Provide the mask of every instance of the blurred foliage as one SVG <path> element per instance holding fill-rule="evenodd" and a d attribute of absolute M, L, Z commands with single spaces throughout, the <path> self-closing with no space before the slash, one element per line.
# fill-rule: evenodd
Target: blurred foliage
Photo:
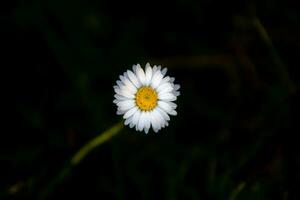
<path fill-rule="evenodd" d="M 299 80 L 299 10 L 295 1 L 228 1 L 187 0 L 148 2 L 79 0 L 75 1 L 65 0 L 20 0 L 7 2 L 7 7 L 1 7 L 2 47 L 5 52 L 2 61 L 5 105 L 10 111 L 3 116 L 8 122 L 3 125 L 0 143 L 0 178 L 0 199 L 55 199 L 59 198 L 108 199 L 227 199 L 231 200 L 242 199 L 299 199 L 300 173 L 299 142 L 295 139 L 299 133 L 298 117 L 300 109 Z M 113 104 L 113 86 L 119 75 L 134 64 L 148 62 L 168 67 L 170 73 L 181 86 L 181 95 L 178 101 L 178 116 L 172 118 L 169 127 L 156 134 L 152 132 L 147 135 L 139 133 L 127 127 L 119 134 L 89 153 L 78 165 L 71 168 L 68 164 L 73 155 L 87 142 L 120 121 L 121 117 L 116 115 L 116 108 Z"/>

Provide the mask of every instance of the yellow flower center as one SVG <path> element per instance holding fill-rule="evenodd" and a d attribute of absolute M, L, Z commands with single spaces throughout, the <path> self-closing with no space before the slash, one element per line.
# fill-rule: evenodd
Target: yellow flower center
<path fill-rule="evenodd" d="M 136 94 L 136 100 L 135 98 L 136 104 L 140 110 L 145 111 L 149 111 L 153 109 L 157 106 L 157 93 L 153 88 L 149 87 L 143 87 L 139 88 Z"/>

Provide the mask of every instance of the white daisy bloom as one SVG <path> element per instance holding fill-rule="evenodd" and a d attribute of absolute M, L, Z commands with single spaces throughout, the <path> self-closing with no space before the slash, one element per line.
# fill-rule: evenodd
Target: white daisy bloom
<path fill-rule="evenodd" d="M 118 107 L 117 115 L 122 115 L 125 120 L 125 125 L 129 125 L 132 129 L 134 126 L 137 131 L 145 131 L 147 134 L 151 126 L 155 133 L 167 126 L 170 119 L 169 115 L 177 115 L 176 108 L 177 106 L 174 102 L 180 94 L 179 90 L 180 86 L 177 84 L 173 84 L 175 79 L 166 75 L 167 69 L 160 66 L 151 67 L 149 63 L 147 63 L 144 71 L 139 64 L 133 66 L 133 70 L 127 70 L 124 74 L 119 76 L 120 80 L 116 81 L 117 85 L 114 86 L 115 96 L 114 102 Z"/>

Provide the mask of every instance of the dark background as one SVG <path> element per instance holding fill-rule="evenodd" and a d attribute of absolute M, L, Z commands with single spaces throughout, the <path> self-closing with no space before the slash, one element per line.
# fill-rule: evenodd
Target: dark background
<path fill-rule="evenodd" d="M 250 199 L 298 199 L 300 158 L 297 136 L 300 132 L 298 122 L 300 96 L 299 91 L 299 25 L 300 20 L 299 9 L 295 0 L 282 1 L 274 0 L 240 2 L 236 1 L 181 0 L 171 1 L 133 1 L 55 0 L 7 1 L 5 6 L 1 4 L 1 65 L 3 121 L 0 139 L 0 199 L 73 199 L 77 197 L 84 199 L 206 199 Z M 93 151 L 79 164 L 66 173 L 61 173 L 75 152 L 84 144 L 122 119 L 116 115 L 116 107 L 112 102 L 114 93 L 112 88 L 119 75 L 136 63 L 144 66 L 147 62 L 168 67 L 168 75 L 174 76 L 181 87 L 181 95 L 178 100 L 178 116 L 171 118 L 170 126 L 157 133 L 151 132 L 147 135 L 126 127 L 121 133 Z"/>

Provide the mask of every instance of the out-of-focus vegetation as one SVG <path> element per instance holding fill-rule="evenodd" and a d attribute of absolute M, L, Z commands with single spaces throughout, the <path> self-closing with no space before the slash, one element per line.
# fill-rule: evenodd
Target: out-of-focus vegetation
<path fill-rule="evenodd" d="M 299 77 L 300 16 L 296 1 L 252 1 L 252 3 L 202 0 L 145 2 L 83 1 L 60 0 L 8 1 L 7 7 L 1 7 L 1 25 L 3 57 L 1 64 L 5 91 L 2 98 L 8 102 L 1 105 L 10 111 L 2 115 L 8 121 L 2 128 L 0 142 L 0 199 L 70 199 L 78 197 L 85 199 L 225 199 L 229 200 L 298 199 L 300 158 L 298 150 L 300 142 L 296 139 L 299 132 L 298 117 L 300 109 Z M 181 95 L 178 100 L 178 116 L 172 118 L 169 126 L 157 134 L 150 132 L 147 136 L 127 127 L 117 135 L 85 155 L 77 165 L 69 166 L 70 160 L 83 145 L 120 121 L 121 117 L 116 115 L 116 108 L 113 104 L 113 86 L 119 75 L 136 63 L 147 63 L 164 65 L 181 86 Z"/>

